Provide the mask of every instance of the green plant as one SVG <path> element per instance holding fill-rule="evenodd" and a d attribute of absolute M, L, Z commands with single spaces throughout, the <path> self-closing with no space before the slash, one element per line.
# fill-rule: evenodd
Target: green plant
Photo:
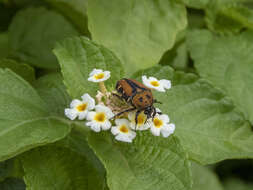
<path fill-rule="evenodd" d="M 122 0 L 36 0 L 1 0 L 0 5 L 0 159 L 0 189 L 29 190 L 150 190 L 227 190 L 252 189 L 253 171 L 239 171 L 238 166 L 243 164 L 242 168 L 253 168 L 252 160 L 253 156 L 253 103 L 252 99 L 253 89 L 253 40 L 252 3 L 248 0 L 140 0 L 136 1 Z M 154 98 L 163 103 L 155 105 L 165 114 L 169 114 L 170 119 L 176 126 L 175 132 L 167 138 L 153 136 L 149 131 L 136 131 L 136 138 L 130 143 L 116 141 L 112 133 L 104 131 L 95 134 L 83 120 L 70 120 L 65 116 L 64 111 L 73 99 L 79 99 L 85 92 L 95 99 L 99 85 L 88 81 L 89 75 L 94 68 L 110 71 L 110 78 L 104 83 L 109 93 L 115 90 L 116 82 L 123 78 L 131 78 L 140 81 L 144 75 L 172 81 L 172 88 L 163 92 L 153 91 Z"/>

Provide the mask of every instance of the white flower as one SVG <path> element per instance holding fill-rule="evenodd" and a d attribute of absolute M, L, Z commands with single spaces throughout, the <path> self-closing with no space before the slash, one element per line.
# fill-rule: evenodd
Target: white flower
<path fill-rule="evenodd" d="M 111 122 L 108 120 L 114 116 L 114 115 L 111 110 L 111 109 L 105 106 L 101 105 L 96 105 L 95 108 L 96 112 L 89 112 L 87 117 L 87 121 L 88 120 L 90 121 L 85 124 L 88 126 L 90 126 L 91 129 L 96 132 L 100 132 L 102 127 L 102 130 L 106 130 L 110 129 L 111 125 Z"/>
<path fill-rule="evenodd" d="M 137 126 L 135 120 L 136 112 L 130 112 L 128 115 L 128 117 L 130 121 L 130 127 L 135 130 L 147 130 L 150 126 L 148 121 L 146 122 L 147 117 L 144 113 L 143 111 L 138 115 L 137 122 Z"/>
<path fill-rule="evenodd" d="M 163 92 L 165 92 L 165 89 L 170 89 L 171 87 L 171 81 L 169 80 L 164 80 L 166 79 L 159 80 L 154 77 L 152 77 L 146 78 L 148 77 L 144 75 L 143 77 L 142 75 L 142 80 L 145 86 L 146 86 L 153 89 Z"/>
<path fill-rule="evenodd" d="M 113 126 L 111 129 L 112 134 L 116 136 L 115 139 L 119 141 L 127 142 L 131 143 L 134 138 L 136 137 L 136 133 L 129 128 L 130 124 L 130 122 L 126 119 L 117 119 L 115 120 L 116 126 Z"/>
<path fill-rule="evenodd" d="M 94 109 L 95 105 L 95 101 L 90 95 L 86 93 L 81 97 L 82 99 L 81 101 L 77 99 L 74 99 L 70 104 L 70 108 L 66 108 L 65 110 L 65 114 L 69 119 L 73 120 L 78 117 L 79 120 L 81 120 L 85 119 L 88 113 L 88 111 Z"/>
<path fill-rule="evenodd" d="M 101 82 L 106 80 L 110 78 L 110 71 L 104 71 L 100 69 L 93 69 L 93 70 L 89 75 L 88 81 L 95 82 Z"/>
<path fill-rule="evenodd" d="M 160 136 L 160 132 L 161 133 L 163 137 L 167 137 L 174 133 L 175 127 L 176 126 L 172 123 L 169 123 L 170 119 L 169 119 L 168 115 L 163 114 L 161 115 L 156 115 L 153 121 L 150 129 L 152 134 L 155 136 Z"/>

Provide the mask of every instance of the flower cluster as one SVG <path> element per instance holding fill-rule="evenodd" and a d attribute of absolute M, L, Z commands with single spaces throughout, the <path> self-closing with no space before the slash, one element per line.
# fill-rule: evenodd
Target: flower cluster
<path fill-rule="evenodd" d="M 154 118 L 147 119 L 147 115 L 145 115 L 143 111 L 138 115 L 136 124 L 136 111 L 129 112 L 124 118 L 114 118 L 115 114 L 113 113 L 112 109 L 114 105 L 109 100 L 105 103 L 101 102 L 101 97 L 104 96 L 109 97 L 103 81 L 104 81 L 110 78 L 110 72 L 99 69 L 94 69 L 89 76 L 88 81 L 95 82 L 99 83 L 100 90 L 97 96 L 98 104 L 96 105 L 94 99 L 87 93 L 81 96 L 81 100 L 77 99 L 72 100 L 70 104 L 70 108 L 65 108 L 65 115 L 71 120 L 79 119 L 80 120 L 86 120 L 86 126 L 89 126 L 93 131 L 98 132 L 102 130 L 107 130 L 111 129 L 111 133 L 114 135 L 116 140 L 131 143 L 136 136 L 136 131 L 150 130 L 151 133 L 155 136 L 160 136 L 167 137 L 174 133 L 175 127 L 174 123 L 170 123 L 169 115 L 161 114 L 161 110 L 156 108 L 157 113 Z M 142 76 L 143 84 L 149 88 L 157 90 L 163 92 L 167 89 L 171 89 L 171 82 L 168 80 L 158 80 L 154 77 Z"/>

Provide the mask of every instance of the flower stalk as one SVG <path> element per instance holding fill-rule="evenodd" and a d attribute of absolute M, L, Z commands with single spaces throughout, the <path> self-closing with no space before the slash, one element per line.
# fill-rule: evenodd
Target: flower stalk
<path fill-rule="evenodd" d="M 101 93 L 102 91 L 102 94 L 106 95 L 107 91 L 106 87 L 105 86 L 104 82 L 99 82 L 99 88 Z"/>

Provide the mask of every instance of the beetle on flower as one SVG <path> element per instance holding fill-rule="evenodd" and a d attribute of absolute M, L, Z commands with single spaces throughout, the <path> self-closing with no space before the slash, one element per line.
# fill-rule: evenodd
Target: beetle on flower
<path fill-rule="evenodd" d="M 92 131 L 98 132 L 111 129 L 112 134 L 114 135 L 116 140 L 131 143 L 136 136 L 136 131 L 141 131 L 149 129 L 154 136 L 160 136 L 167 137 L 174 133 L 175 127 L 174 123 L 169 123 L 170 121 L 168 116 L 162 113 L 159 109 L 154 107 L 154 103 L 162 103 L 153 98 L 152 89 L 164 92 L 171 87 L 171 82 L 168 80 L 159 80 L 154 77 L 150 77 L 142 76 L 143 84 L 137 81 L 138 80 L 124 78 L 119 80 L 116 84 L 116 93 L 112 92 L 108 92 L 103 82 L 110 78 L 110 71 L 104 71 L 100 69 L 93 69 L 89 75 L 88 81 L 94 82 L 99 84 L 99 90 L 96 96 L 99 105 L 95 105 L 95 100 L 87 94 L 82 95 L 82 100 L 75 99 L 71 102 L 70 107 L 65 109 L 65 114 L 69 119 L 73 120 L 77 118 L 80 120 L 87 119 L 86 126 L 90 127 Z M 112 123 L 116 124 L 112 127 Z M 122 118 L 116 118 L 118 117 L 124 117 Z M 95 109 L 95 111 L 91 110 Z"/>

